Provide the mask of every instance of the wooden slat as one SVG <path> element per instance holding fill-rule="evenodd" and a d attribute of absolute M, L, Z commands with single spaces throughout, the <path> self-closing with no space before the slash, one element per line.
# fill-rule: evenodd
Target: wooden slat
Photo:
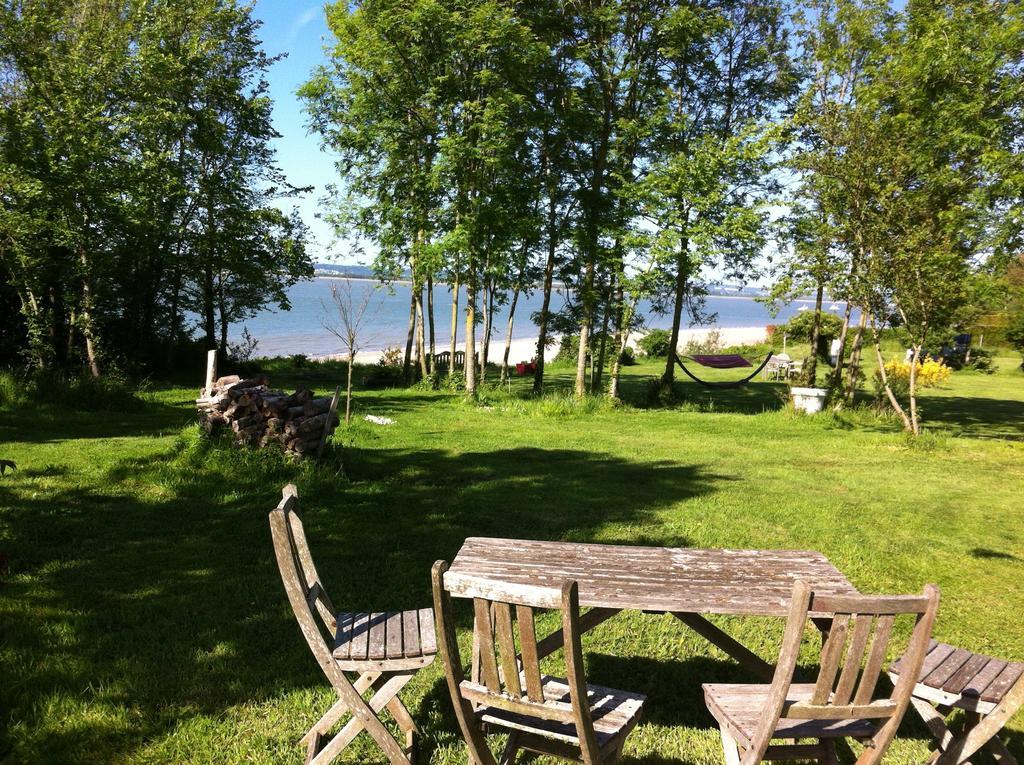
<path fill-rule="evenodd" d="M 892 663 L 889 669 L 890 673 L 901 674 L 902 672 L 902 668 L 906 655 L 900 657 Z M 926 657 L 939 647 L 939 643 L 933 639 L 931 639 L 928 644 L 926 650 Z"/>
<path fill-rule="evenodd" d="M 389 659 L 403 658 L 403 637 L 402 616 L 401 612 L 388 612 L 386 620 L 386 657 Z"/>
<path fill-rule="evenodd" d="M 422 655 L 421 648 L 419 618 L 419 612 L 415 610 L 403 611 L 401 617 L 402 621 L 403 643 L 403 653 L 405 657 L 417 657 Z"/>
<path fill-rule="evenodd" d="M 418 619 L 420 627 L 420 648 L 423 656 L 428 656 L 437 653 L 437 646 L 434 619 L 434 615 L 432 609 L 427 608 L 418 610 Z"/>
<path fill-rule="evenodd" d="M 855 685 L 860 673 L 860 669 L 868 639 L 874 623 L 874 617 L 870 615 L 857 615 L 854 621 L 854 627 L 838 682 L 831 702 L 836 705 L 845 705 L 850 701 Z"/>
<path fill-rule="evenodd" d="M 970 658 L 972 653 L 964 649 L 956 648 L 944 661 L 921 680 L 925 684 L 935 688 L 941 688 Z"/>
<path fill-rule="evenodd" d="M 889 641 L 895 619 L 893 615 L 882 615 L 877 618 L 871 646 L 854 699 L 854 704 L 865 704 L 870 702 L 873 697 L 886 656 Z"/>
<path fill-rule="evenodd" d="M 350 645 L 350 654 L 349 658 L 353 660 L 366 660 L 368 657 L 369 635 L 369 629 L 370 614 L 364 613 L 354 615 L 352 627 L 352 637 Z"/>
<path fill-rule="evenodd" d="M 337 616 L 338 629 L 336 640 L 336 647 L 334 651 L 334 656 L 339 659 L 348 659 L 351 651 L 352 628 L 357 614 L 349 613 L 342 613 Z"/>
<path fill-rule="evenodd" d="M 501 689 L 497 667 L 489 601 L 477 597 L 474 601 L 474 629 L 479 638 L 482 678 L 487 688 L 493 693 L 499 693 Z"/>
<path fill-rule="evenodd" d="M 1014 662 L 1007 665 L 996 679 L 981 693 L 981 700 L 994 703 L 998 703 L 1014 685 L 1024 672 L 1024 664 Z"/>
<path fill-rule="evenodd" d="M 386 621 L 387 613 L 375 612 L 370 615 L 368 655 L 368 658 L 372 660 L 384 659 L 386 655 Z"/>
<path fill-rule="evenodd" d="M 839 720 L 885 718 L 892 716 L 897 709 L 896 703 L 890 700 L 881 700 L 862 705 L 819 705 L 798 701 L 785 704 L 783 716 L 792 719 L 810 719 L 819 720 L 830 719 Z"/>
<path fill-rule="evenodd" d="M 918 681 L 922 678 L 926 677 L 947 658 L 955 651 L 954 647 L 941 643 L 927 654 L 919 676 Z"/>
<path fill-rule="evenodd" d="M 485 687 L 463 680 L 459 687 L 463 697 L 476 703 L 526 716 L 566 723 L 570 723 L 574 720 L 572 706 L 567 703 L 552 702 L 538 703 L 493 693 Z"/>
<path fill-rule="evenodd" d="M 828 700 L 833 688 L 847 638 L 849 615 L 836 613 L 828 637 L 822 651 L 821 666 L 811 703 L 818 705 L 824 705 Z"/>
<path fill-rule="evenodd" d="M 1006 666 L 1008 662 L 993 658 L 968 683 L 961 692 L 962 695 L 970 697 L 979 698 L 988 687 L 1001 673 Z"/>
<path fill-rule="evenodd" d="M 505 603 L 497 602 L 493 604 L 493 608 L 498 646 L 500 653 L 500 660 L 506 692 L 515 697 L 522 697 L 523 693 L 519 677 L 519 670 L 515 645 L 510 605 Z"/>
<path fill-rule="evenodd" d="M 519 627 L 523 669 L 526 682 L 528 698 L 532 701 L 538 702 L 543 700 L 543 694 L 539 664 L 533 608 L 524 606 L 516 606 L 516 616 Z"/>
<path fill-rule="evenodd" d="M 959 694 L 968 684 L 990 661 L 990 657 L 976 654 L 972 654 L 970 658 L 943 684 L 942 689 L 950 693 Z"/>

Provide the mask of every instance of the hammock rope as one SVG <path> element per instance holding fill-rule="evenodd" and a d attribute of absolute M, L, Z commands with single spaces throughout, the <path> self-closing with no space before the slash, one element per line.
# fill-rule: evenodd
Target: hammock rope
<path fill-rule="evenodd" d="M 762 362 L 755 368 L 753 372 L 744 378 L 734 381 L 709 381 L 701 379 L 686 367 L 678 354 L 673 354 L 676 362 L 685 374 L 699 384 L 712 389 L 729 389 L 741 387 L 749 382 L 763 370 L 774 354 L 770 351 Z M 737 356 L 727 355 L 723 356 L 696 356 L 688 357 L 705 366 L 716 368 L 736 368 L 742 366 L 752 366 L 747 360 Z"/>

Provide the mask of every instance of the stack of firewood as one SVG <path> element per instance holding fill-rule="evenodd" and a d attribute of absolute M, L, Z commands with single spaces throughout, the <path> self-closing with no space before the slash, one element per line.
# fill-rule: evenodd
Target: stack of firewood
<path fill-rule="evenodd" d="M 201 422 L 205 430 L 211 433 L 223 427 L 231 427 L 237 444 L 264 447 L 275 443 L 280 445 L 286 453 L 298 457 L 316 454 L 340 422 L 336 413 L 337 399 L 329 397 L 316 398 L 309 389 L 300 389 L 291 394 L 269 388 L 265 375 L 245 380 L 233 375 L 218 378 L 201 390 L 196 402 Z"/>

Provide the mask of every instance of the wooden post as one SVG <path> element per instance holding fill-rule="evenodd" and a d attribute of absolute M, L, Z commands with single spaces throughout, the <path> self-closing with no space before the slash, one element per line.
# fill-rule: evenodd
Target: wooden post
<path fill-rule="evenodd" d="M 327 417 L 316 453 L 316 459 L 320 459 L 331 429 L 331 424 L 336 413 L 340 398 L 341 385 L 338 385 L 333 396 L 328 410 Z"/>
<path fill-rule="evenodd" d="M 208 397 L 212 395 L 214 383 L 217 378 L 217 349 L 213 349 L 208 352 L 206 378 L 205 395 Z"/>

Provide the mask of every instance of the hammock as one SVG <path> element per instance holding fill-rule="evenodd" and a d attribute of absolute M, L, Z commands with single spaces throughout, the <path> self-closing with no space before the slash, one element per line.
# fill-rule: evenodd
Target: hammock
<path fill-rule="evenodd" d="M 683 363 L 678 354 L 674 354 L 676 362 L 685 374 L 699 384 L 712 389 L 724 389 L 739 388 L 746 384 L 762 371 L 774 354 L 770 351 L 765 358 L 751 374 L 739 380 L 718 382 L 703 380 L 690 371 Z M 724 354 L 720 355 L 694 355 L 686 357 L 706 367 L 720 369 L 751 367 L 753 365 L 749 361 L 741 356 L 733 354 Z"/>

